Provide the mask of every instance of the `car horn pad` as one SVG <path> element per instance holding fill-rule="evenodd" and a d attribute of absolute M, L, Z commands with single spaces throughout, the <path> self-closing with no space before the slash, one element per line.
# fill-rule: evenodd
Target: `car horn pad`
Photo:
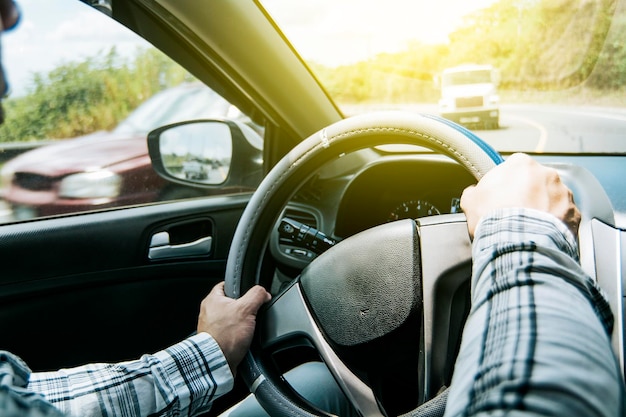
<path fill-rule="evenodd" d="M 422 297 L 419 242 L 415 221 L 407 219 L 375 227 L 348 238 L 321 255 L 304 270 L 300 278 L 303 293 L 319 326 L 337 353 L 354 372 L 369 383 L 376 383 L 372 388 L 388 413 L 394 414 L 416 407 L 416 394 L 419 390 L 419 358 L 422 314 Z"/>

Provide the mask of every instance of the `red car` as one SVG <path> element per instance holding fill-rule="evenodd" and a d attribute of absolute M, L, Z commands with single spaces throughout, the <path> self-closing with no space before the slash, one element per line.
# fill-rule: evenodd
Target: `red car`
<path fill-rule="evenodd" d="M 228 192 L 228 189 L 216 187 L 213 191 L 166 182 L 152 168 L 146 141 L 146 134 L 155 128 L 177 122 L 197 119 L 220 118 L 240 121 L 259 129 L 237 109 L 212 90 L 200 83 L 187 83 L 158 93 L 141 105 L 113 130 L 109 132 L 100 132 L 42 147 L 22 154 L 6 163 L 2 170 L 3 188 L 0 192 L 12 211 L 12 217 L 17 220 L 118 206 Z M 247 141 L 257 153 L 248 167 L 249 172 L 258 172 L 257 180 L 252 176 L 245 185 L 254 188 L 261 178 L 262 140 L 259 136 L 258 141 Z"/>

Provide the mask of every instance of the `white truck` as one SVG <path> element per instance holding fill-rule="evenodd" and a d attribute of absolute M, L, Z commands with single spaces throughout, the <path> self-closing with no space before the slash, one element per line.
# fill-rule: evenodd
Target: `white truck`
<path fill-rule="evenodd" d="M 441 98 L 439 102 L 439 112 L 442 117 L 463 125 L 480 127 L 488 129 L 499 129 L 499 98 L 497 90 L 499 82 L 499 71 L 490 65 L 471 65 L 459 66 L 445 69 L 438 80 L 441 90 Z"/>

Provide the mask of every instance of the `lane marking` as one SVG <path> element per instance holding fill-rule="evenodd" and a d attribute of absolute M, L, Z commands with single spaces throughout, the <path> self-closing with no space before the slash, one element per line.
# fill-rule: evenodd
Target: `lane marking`
<path fill-rule="evenodd" d="M 507 118 L 514 119 L 518 120 L 531 126 L 535 128 L 540 131 L 539 139 L 534 151 L 536 153 L 543 153 L 547 142 L 548 137 L 548 133 L 546 128 L 542 125 L 532 120 L 525 117 L 513 115 L 507 115 Z"/>

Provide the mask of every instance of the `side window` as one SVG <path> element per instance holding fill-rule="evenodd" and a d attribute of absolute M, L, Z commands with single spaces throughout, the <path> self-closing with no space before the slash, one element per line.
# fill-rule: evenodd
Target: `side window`
<path fill-rule="evenodd" d="M 255 124 L 235 107 L 140 37 L 104 14 L 77 0 L 57 0 L 50 2 L 23 0 L 20 4 L 22 16 L 19 26 L 2 37 L 3 64 L 12 93 L 4 102 L 5 122 L 0 128 L 0 223 L 64 214 L 192 197 L 252 190 L 260 183 L 262 172 L 262 127 Z M 207 118 L 228 119 L 244 125 L 258 154 L 258 175 L 240 186 L 201 188 L 172 183 L 161 178 L 152 167 L 147 148 L 147 133 L 162 126 L 177 122 Z"/>

